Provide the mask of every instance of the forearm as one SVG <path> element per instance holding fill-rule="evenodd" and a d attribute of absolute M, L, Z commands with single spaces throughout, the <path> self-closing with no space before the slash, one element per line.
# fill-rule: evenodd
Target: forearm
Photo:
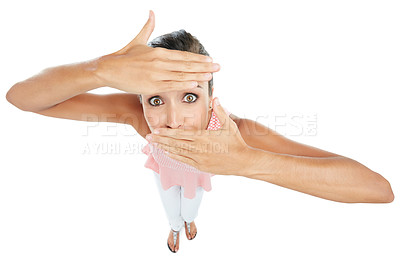
<path fill-rule="evenodd" d="M 7 100 L 14 105 L 24 111 L 39 111 L 48 108 L 80 94 L 103 86 L 95 75 L 95 71 L 97 67 L 97 58 L 88 61 L 64 65 L 43 69 L 43 71 L 36 75 L 23 81 L 17 83 L 11 87 L 6 96 Z"/>
<path fill-rule="evenodd" d="M 298 156 L 274 153 L 254 148 L 250 148 L 248 154 L 248 158 L 243 158 L 249 161 L 244 167 L 248 167 L 242 176 L 266 181 L 287 188 L 322 198 L 339 202 L 356 203 L 383 203 L 393 201 L 394 197 L 389 182 L 380 175 L 354 160 L 344 157 L 331 157 L 327 158 L 309 157 Z"/>

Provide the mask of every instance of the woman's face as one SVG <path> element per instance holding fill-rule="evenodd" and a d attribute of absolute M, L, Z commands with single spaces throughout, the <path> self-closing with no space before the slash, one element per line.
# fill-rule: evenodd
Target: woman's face
<path fill-rule="evenodd" d="M 211 108 L 212 96 L 208 96 L 208 81 L 199 81 L 197 88 L 188 90 L 172 91 L 149 95 L 142 95 L 142 105 L 145 118 L 152 133 L 155 128 L 188 129 L 206 129 L 208 125 L 211 115 Z"/>

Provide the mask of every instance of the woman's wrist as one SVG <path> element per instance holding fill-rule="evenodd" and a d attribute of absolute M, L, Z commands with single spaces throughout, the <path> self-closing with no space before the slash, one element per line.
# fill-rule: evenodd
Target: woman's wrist
<path fill-rule="evenodd" d="M 110 60 L 111 55 L 105 55 L 100 57 L 99 57 L 92 60 L 90 62 L 91 65 L 90 70 L 91 71 L 96 84 L 100 87 L 111 87 L 109 82 L 108 82 L 106 78 L 107 78 L 108 63 Z"/>
<path fill-rule="evenodd" d="M 261 179 L 265 180 L 267 178 L 272 178 L 275 174 L 274 169 L 272 169 L 272 161 L 274 160 L 273 153 L 260 149 L 249 146 L 248 147 L 243 155 L 242 160 L 245 162 L 240 165 L 243 169 L 241 169 L 240 176 L 256 179 Z"/>
<path fill-rule="evenodd" d="M 248 177 L 252 174 L 253 170 L 252 166 L 254 165 L 256 150 L 256 149 L 250 146 L 247 146 L 243 152 L 236 158 L 238 161 L 237 166 L 238 170 L 235 174 L 239 176 Z"/>

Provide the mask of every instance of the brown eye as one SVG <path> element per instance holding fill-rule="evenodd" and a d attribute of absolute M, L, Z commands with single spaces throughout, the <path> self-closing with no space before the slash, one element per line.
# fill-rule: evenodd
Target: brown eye
<path fill-rule="evenodd" d="M 185 94 L 186 100 L 190 103 L 192 103 L 196 101 L 197 99 L 197 95 L 193 94 L 187 94 L 186 96 Z"/>
<path fill-rule="evenodd" d="M 158 106 L 161 105 L 161 99 L 157 97 L 154 97 L 150 99 L 149 102 L 150 104 L 154 106 Z"/>

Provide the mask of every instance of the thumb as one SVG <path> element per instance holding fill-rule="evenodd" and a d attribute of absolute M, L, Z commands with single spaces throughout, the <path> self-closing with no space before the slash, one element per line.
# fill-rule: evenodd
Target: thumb
<path fill-rule="evenodd" d="M 213 99 L 213 110 L 216 115 L 218 119 L 221 124 L 221 129 L 229 129 L 229 125 L 231 124 L 231 120 L 228 114 L 227 110 L 226 110 L 220 105 L 218 97 L 217 97 Z"/>
<path fill-rule="evenodd" d="M 147 42 L 155 27 L 155 17 L 154 13 L 151 9 L 149 12 L 149 17 L 146 23 L 141 30 L 137 35 L 131 42 L 121 49 L 118 51 L 114 53 L 116 54 L 123 54 L 127 52 L 132 46 L 139 44 L 147 45 Z"/>
<path fill-rule="evenodd" d="M 143 27 L 141 31 L 139 33 L 134 39 L 136 44 L 141 44 L 146 45 L 155 27 L 155 16 L 153 11 L 151 9 L 149 12 L 149 17 L 146 23 Z"/>

